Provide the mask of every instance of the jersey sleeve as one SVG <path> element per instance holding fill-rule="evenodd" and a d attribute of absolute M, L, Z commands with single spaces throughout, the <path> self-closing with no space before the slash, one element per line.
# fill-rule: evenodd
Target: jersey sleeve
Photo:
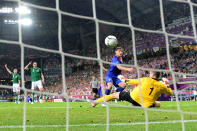
<path fill-rule="evenodd" d="M 138 85 L 139 81 L 139 79 L 127 79 L 125 80 L 126 84 Z"/>
<path fill-rule="evenodd" d="M 166 85 L 160 82 L 160 85 L 161 87 L 164 91 L 164 93 L 170 96 L 174 95 L 173 94 L 173 92 L 171 88 L 166 86 Z"/>
<path fill-rule="evenodd" d="M 18 80 L 21 80 L 21 78 L 19 74 L 18 76 Z"/>
<path fill-rule="evenodd" d="M 170 96 L 174 95 L 173 94 L 173 93 L 172 89 L 166 86 L 165 94 L 169 95 Z"/>
<path fill-rule="evenodd" d="M 42 68 L 39 68 L 40 72 L 40 74 L 43 74 L 42 70 L 40 69 Z"/>
<path fill-rule="evenodd" d="M 30 73 L 32 71 L 32 67 L 30 67 L 29 69 Z"/>

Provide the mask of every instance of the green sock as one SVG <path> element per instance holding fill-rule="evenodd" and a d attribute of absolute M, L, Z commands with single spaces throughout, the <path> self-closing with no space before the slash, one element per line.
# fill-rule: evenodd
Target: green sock
<path fill-rule="evenodd" d="M 34 102 L 34 92 L 32 92 L 32 102 Z"/>

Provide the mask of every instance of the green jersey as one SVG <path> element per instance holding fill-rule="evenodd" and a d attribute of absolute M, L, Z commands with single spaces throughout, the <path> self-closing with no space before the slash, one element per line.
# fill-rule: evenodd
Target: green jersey
<path fill-rule="evenodd" d="M 21 79 L 19 74 L 17 74 L 11 73 L 12 77 L 12 80 L 13 84 L 18 84 L 20 79 Z"/>
<path fill-rule="evenodd" d="M 31 76 L 32 83 L 33 82 L 40 80 L 41 80 L 41 73 L 42 73 L 41 69 L 37 67 L 38 68 L 30 68 Z"/>

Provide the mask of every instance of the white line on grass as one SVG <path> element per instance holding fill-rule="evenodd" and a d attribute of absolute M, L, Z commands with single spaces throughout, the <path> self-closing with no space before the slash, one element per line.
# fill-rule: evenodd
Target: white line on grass
<path fill-rule="evenodd" d="M 59 109 L 57 108 L 62 109 L 64 109 L 69 108 L 65 106 L 64 108 L 64 106 L 56 107 L 49 107 L 45 106 L 47 107 L 38 106 L 36 107 L 26 107 L 29 108 L 40 109 L 44 108 L 42 109 Z M 68 107 L 71 109 L 80 108 L 88 108 L 90 107 L 85 107 L 81 106 L 83 107 Z M 10 107 L 0 107 L 0 110 L 7 109 L 11 109 Z M 21 109 L 23 108 L 17 107 L 12 107 L 12 109 L 15 108 L 20 108 Z"/>
<path fill-rule="evenodd" d="M 64 107 L 30 107 L 33 108 L 62 108 L 66 109 L 67 107 L 66 106 Z M 68 107 L 70 108 L 82 108 L 80 107 Z"/>
<path fill-rule="evenodd" d="M 78 108 L 91 108 L 93 107 L 88 107 L 82 106 L 80 107 L 30 107 L 33 108 L 66 108 L 64 109 L 69 108 L 73 109 Z"/>
<path fill-rule="evenodd" d="M 134 123 L 112 123 L 108 125 L 113 126 L 119 126 L 134 125 L 142 125 L 146 123 L 144 122 L 136 122 Z M 45 127 L 66 127 L 66 125 L 26 125 L 27 128 L 31 128 L 40 127 L 40 128 Z M 149 124 L 165 124 L 169 123 L 173 124 L 183 122 L 180 120 L 176 120 L 172 121 L 166 121 L 160 122 L 162 121 L 158 122 L 149 122 Z M 72 127 L 79 126 L 106 126 L 106 124 L 79 124 L 77 125 L 68 125 Z M 23 125 L 12 125 L 8 126 L 0 126 L 1 130 L 3 128 L 23 128 Z M 184 123 L 197 122 L 197 120 L 184 120 Z"/>

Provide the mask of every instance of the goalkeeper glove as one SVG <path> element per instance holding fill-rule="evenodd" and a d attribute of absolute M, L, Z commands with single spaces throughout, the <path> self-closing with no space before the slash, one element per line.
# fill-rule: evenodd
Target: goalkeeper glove
<path fill-rule="evenodd" d="M 163 77 L 160 81 L 162 83 L 168 87 L 169 87 L 169 80 L 168 79 Z"/>

